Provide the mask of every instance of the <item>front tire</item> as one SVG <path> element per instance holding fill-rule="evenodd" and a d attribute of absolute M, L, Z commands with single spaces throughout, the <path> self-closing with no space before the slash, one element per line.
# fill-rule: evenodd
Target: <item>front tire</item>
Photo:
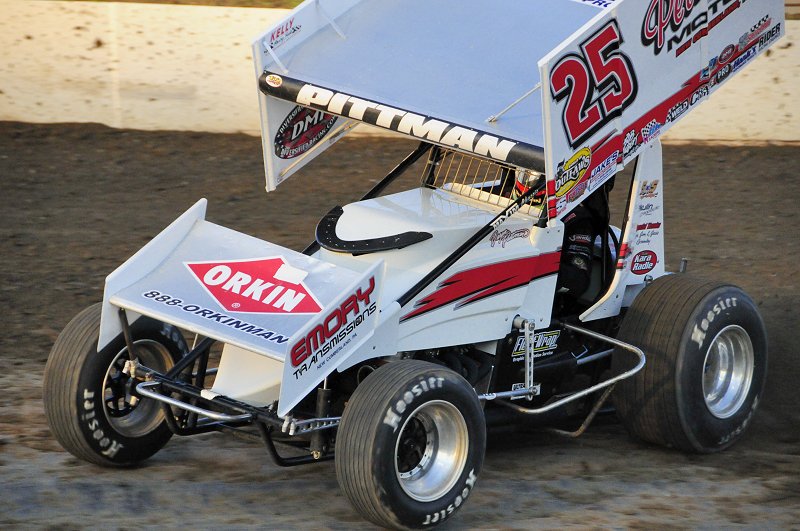
<path fill-rule="evenodd" d="M 642 291 L 626 314 L 619 333 L 620 339 L 643 348 L 647 358 L 646 365 L 639 373 L 616 384 L 615 399 L 618 414 L 628 431 L 637 438 L 689 452 L 707 453 L 723 450 L 738 441 L 752 420 L 764 387 L 767 365 L 767 338 L 763 321 L 754 302 L 739 288 L 683 275 L 669 275 L 658 279 Z M 612 362 L 616 374 L 633 363 L 625 352 L 618 349 Z"/>
<path fill-rule="evenodd" d="M 97 351 L 101 306 L 97 304 L 86 309 L 70 321 L 58 337 L 51 351 L 45 370 L 43 386 L 43 394 L 46 417 L 51 430 L 58 441 L 65 449 L 80 459 L 103 466 L 129 466 L 148 458 L 164 446 L 172 434 L 167 425 L 162 408 L 158 402 L 146 399 L 131 401 L 127 385 L 130 377 L 122 372 L 125 362 L 130 357 L 122 334 L 101 351 Z M 138 359 L 142 364 L 164 374 L 188 351 L 185 342 L 177 328 L 142 316 L 129 327 Z"/>
<path fill-rule="evenodd" d="M 358 512 L 365 518 L 378 525 L 391 528 L 418 528 L 436 525 L 448 519 L 466 500 L 473 489 L 482 465 L 485 449 L 485 421 L 480 403 L 474 390 L 462 377 L 450 370 L 431 363 L 415 360 L 394 361 L 378 369 L 358 386 L 345 409 L 338 431 L 336 446 L 336 473 L 341 488 Z"/>

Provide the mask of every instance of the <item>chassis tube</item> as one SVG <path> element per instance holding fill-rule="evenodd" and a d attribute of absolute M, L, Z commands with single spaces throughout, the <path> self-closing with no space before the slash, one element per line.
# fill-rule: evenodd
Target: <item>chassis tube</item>
<path fill-rule="evenodd" d="M 613 385 L 617 382 L 634 375 L 644 367 L 646 361 L 644 352 L 637 347 L 614 338 L 600 334 L 594 331 L 566 323 L 559 323 L 566 329 L 609 343 L 634 353 L 640 358 L 634 367 L 623 373 L 546 405 L 538 408 L 525 408 L 503 400 L 498 400 L 498 403 L 525 414 L 539 414 L 547 412 L 599 390 Z M 523 396 L 529 392 L 526 388 L 519 390 L 479 395 L 479 399 L 490 400 L 519 396 Z"/>

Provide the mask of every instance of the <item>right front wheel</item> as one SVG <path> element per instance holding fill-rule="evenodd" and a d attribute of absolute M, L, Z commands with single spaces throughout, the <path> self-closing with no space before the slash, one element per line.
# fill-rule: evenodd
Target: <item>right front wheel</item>
<path fill-rule="evenodd" d="M 622 422 L 631 434 L 643 440 L 693 452 L 715 452 L 728 447 L 740 438 L 752 420 L 764 387 L 767 365 L 767 343 L 765 327 L 755 303 L 739 288 L 681 274 L 661 277 L 644 289 L 634 301 L 623 321 L 619 334 L 620 339 L 642 348 L 646 356 L 646 364 L 639 373 L 618 383 L 615 390 L 615 403 Z M 616 374 L 626 370 L 633 362 L 626 352 L 617 349 L 612 362 Z"/>
<path fill-rule="evenodd" d="M 359 385 L 345 409 L 338 431 L 336 446 L 336 474 L 342 490 L 359 513 L 374 523 L 389 528 L 416 528 L 433 526 L 449 518 L 466 500 L 473 488 L 482 465 L 485 447 L 485 421 L 480 403 L 474 390 L 461 376 L 441 366 L 417 360 L 403 360 L 389 363 L 378 369 Z"/>

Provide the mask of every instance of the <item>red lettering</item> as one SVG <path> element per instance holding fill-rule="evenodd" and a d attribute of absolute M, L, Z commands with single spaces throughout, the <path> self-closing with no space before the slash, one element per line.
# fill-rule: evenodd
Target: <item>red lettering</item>
<path fill-rule="evenodd" d="M 666 42 L 665 35 L 668 28 L 677 31 L 686 18 L 695 6 L 695 0 L 651 0 L 649 7 L 647 8 L 642 28 L 642 40 L 644 44 L 654 44 L 656 56 L 660 52 Z"/>
<path fill-rule="evenodd" d="M 292 365 L 296 367 L 301 364 L 324 344 L 338 333 L 341 328 L 350 321 L 350 313 L 354 319 L 363 311 L 359 304 L 359 301 L 363 303 L 365 309 L 370 303 L 370 295 L 374 291 L 375 283 L 374 277 L 371 277 L 367 289 L 358 288 L 355 293 L 346 298 L 342 304 L 329 313 L 322 323 L 317 325 L 309 332 L 305 338 L 299 341 L 292 347 L 290 355 Z"/>
<path fill-rule="evenodd" d="M 356 295 L 350 295 L 341 306 L 341 312 L 346 322 L 348 319 L 348 314 L 352 314 L 354 317 L 358 315 L 359 311 L 358 299 L 357 299 Z"/>

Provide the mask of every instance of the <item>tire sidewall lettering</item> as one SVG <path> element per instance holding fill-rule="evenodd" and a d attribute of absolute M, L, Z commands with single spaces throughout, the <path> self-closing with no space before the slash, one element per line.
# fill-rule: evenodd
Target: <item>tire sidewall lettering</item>
<path fill-rule="evenodd" d="M 113 460 L 126 445 L 115 438 L 113 430 L 108 426 L 103 407 L 102 394 L 88 388 L 83 388 L 79 393 L 79 406 L 81 427 L 88 439 L 100 454 Z"/>
<path fill-rule="evenodd" d="M 430 513 L 426 514 L 420 525 L 424 527 L 440 523 L 446 519 L 465 502 L 476 482 L 477 478 L 474 468 L 471 469 L 464 482 L 459 484 L 464 486 L 459 490 L 455 489 L 457 493 L 452 502 L 448 504 L 444 509 L 437 510 Z"/>

